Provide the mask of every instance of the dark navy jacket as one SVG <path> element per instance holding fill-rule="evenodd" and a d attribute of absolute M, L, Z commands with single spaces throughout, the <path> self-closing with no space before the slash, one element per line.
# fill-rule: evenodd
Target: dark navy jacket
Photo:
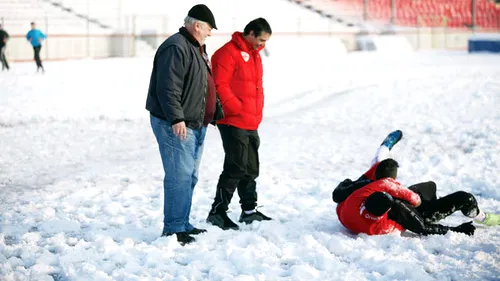
<path fill-rule="evenodd" d="M 181 28 L 178 33 L 171 36 L 162 43 L 156 52 L 149 87 L 148 95 L 146 103 L 146 109 L 154 116 L 168 121 L 173 124 L 181 121 L 185 122 L 187 127 L 194 129 L 198 129 L 202 128 L 206 105 L 206 100 L 208 92 L 208 75 L 210 70 L 201 54 L 199 42 L 191 36 L 185 28 Z M 223 116 L 222 106 L 217 95 L 216 102 L 216 111 L 214 115 L 214 121 L 221 119 Z"/>

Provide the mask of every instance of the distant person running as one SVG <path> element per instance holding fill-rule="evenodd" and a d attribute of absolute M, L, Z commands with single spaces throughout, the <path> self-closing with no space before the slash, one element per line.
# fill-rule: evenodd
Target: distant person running
<path fill-rule="evenodd" d="M 37 73 L 41 68 L 42 72 L 44 72 L 44 68 L 40 57 L 40 51 L 42 47 L 42 42 L 46 37 L 46 35 L 42 32 L 40 30 L 36 29 L 36 24 L 33 22 L 31 22 L 31 30 L 27 33 L 26 37 L 33 47 L 34 51 L 34 58 L 36 62 L 37 68 Z"/>

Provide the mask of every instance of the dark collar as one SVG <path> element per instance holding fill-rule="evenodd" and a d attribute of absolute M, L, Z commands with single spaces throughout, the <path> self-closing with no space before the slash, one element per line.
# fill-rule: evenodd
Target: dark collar
<path fill-rule="evenodd" d="M 179 33 L 183 36 L 192 44 L 198 48 L 199 48 L 200 51 L 202 56 L 207 56 L 203 58 L 207 66 L 209 72 L 211 73 L 211 67 L 210 62 L 207 58 L 209 57 L 206 54 L 206 45 L 200 46 L 199 42 L 193 37 L 185 27 L 182 27 L 179 29 Z"/>
<path fill-rule="evenodd" d="M 180 29 L 179 27 L 179 33 L 185 37 L 190 43 L 199 48 L 202 47 L 204 52 L 205 52 L 206 48 L 206 45 L 201 46 L 199 42 L 195 39 L 193 35 L 189 33 L 189 32 L 185 27 L 181 27 Z"/>

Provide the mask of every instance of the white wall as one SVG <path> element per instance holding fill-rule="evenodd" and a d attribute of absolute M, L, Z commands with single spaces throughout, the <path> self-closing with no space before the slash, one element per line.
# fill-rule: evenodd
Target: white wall
<path fill-rule="evenodd" d="M 87 26 L 86 22 L 68 15 L 40 0 L 16 0 L 2 3 L 11 3 L 15 9 L 15 13 L 11 13 L 5 23 L 5 27 L 12 37 L 7 49 L 7 56 L 11 61 L 32 59 L 33 53 L 31 46 L 23 37 L 29 29 L 29 15 L 41 18 L 37 26 L 48 35 L 42 51 L 42 56 L 46 59 L 60 59 L 90 57 L 131 56 L 139 53 L 143 55 L 152 54 L 168 35 L 178 31 L 189 8 L 200 2 L 206 3 L 214 13 L 219 28 L 207 42 L 208 52 L 212 53 L 230 39 L 231 34 L 236 30 L 241 31 L 248 22 L 257 17 L 265 17 L 270 23 L 274 34 L 269 44 L 269 49 L 273 54 L 293 51 L 291 55 L 304 57 L 309 52 L 341 52 L 343 46 L 349 52 L 357 49 L 356 30 L 344 28 L 327 20 L 312 12 L 286 0 L 232 0 L 228 1 L 216 0 L 197 1 L 193 0 L 176 1 L 172 0 L 61 0 L 68 7 L 73 4 L 81 10 L 86 9 L 81 3 L 89 1 L 91 9 L 97 15 L 116 23 L 114 30 L 100 29 L 93 25 Z M 436 28 L 403 31 L 399 34 L 407 39 L 414 50 L 427 49 L 466 49 L 470 32 L 466 30 L 440 29 Z M 7 9 L 5 5 L 0 5 L 0 9 Z M 15 28 L 16 16 L 19 26 Z M 119 15 L 124 15 L 118 22 Z"/>
<path fill-rule="evenodd" d="M 78 36 L 72 35 L 49 37 L 44 43 L 41 56 L 46 59 L 66 59 L 91 57 L 96 58 L 122 56 L 147 55 L 152 56 L 159 45 L 165 40 L 165 36 L 152 37 L 156 44 L 154 49 L 141 40 L 136 40 L 131 36 L 113 36 L 103 35 L 87 37 L 83 35 Z M 309 52 L 330 52 L 341 55 L 347 51 L 355 51 L 358 47 L 356 34 L 339 33 L 331 35 L 305 34 L 285 35 L 277 33 L 273 35 L 267 46 L 272 55 L 278 55 L 289 56 L 291 60 L 302 59 L 307 59 Z M 415 33 L 402 33 L 399 40 L 404 37 L 413 50 L 440 49 L 457 49 L 466 50 L 468 45 L 468 38 L 473 33 L 466 31 L 449 31 L 443 34 L 428 30 Z M 19 61 L 32 60 L 33 54 L 31 46 L 22 35 L 13 37 L 8 43 L 7 56 L 10 61 Z M 207 40 L 207 50 L 210 56 L 221 46 L 230 39 L 230 33 L 221 33 L 213 36 Z M 404 46 L 407 51 L 408 46 Z"/>
<path fill-rule="evenodd" d="M 118 56 L 127 56 L 131 55 L 134 48 L 131 37 L 93 36 L 95 37 L 72 36 L 68 37 L 62 36 L 58 36 L 44 41 L 42 45 L 41 55 L 42 59 L 58 60 L 65 59 L 92 58 L 100 58 Z M 33 49 L 28 41 L 23 37 L 14 37 L 9 40 L 6 51 L 6 55 L 9 61 L 28 61 L 33 59 Z"/>

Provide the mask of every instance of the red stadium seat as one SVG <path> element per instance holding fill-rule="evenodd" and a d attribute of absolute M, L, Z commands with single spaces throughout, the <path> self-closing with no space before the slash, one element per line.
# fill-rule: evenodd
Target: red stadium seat
<path fill-rule="evenodd" d="M 442 26 L 445 24 L 449 27 L 464 27 L 472 25 L 472 0 L 398 0 L 396 3 L 396 23 L 400 25 L 414 26 L 417 25 L 417 18 L 422 19 L 420 23 L 430 26 Z M 497 8 L 493 0 L 476 0 L 476 25 L 485 28 L 500 28 L 500 8 Z M 369 19 L 384 21 L 389 21 L 391 17 L 391 0 L 369 0 L 367 9 Z M 363 9 L 364 0 L 329 0 L 338 3 L 342 3 L 346 6 L 355 6 L 361 16 Z"/>

